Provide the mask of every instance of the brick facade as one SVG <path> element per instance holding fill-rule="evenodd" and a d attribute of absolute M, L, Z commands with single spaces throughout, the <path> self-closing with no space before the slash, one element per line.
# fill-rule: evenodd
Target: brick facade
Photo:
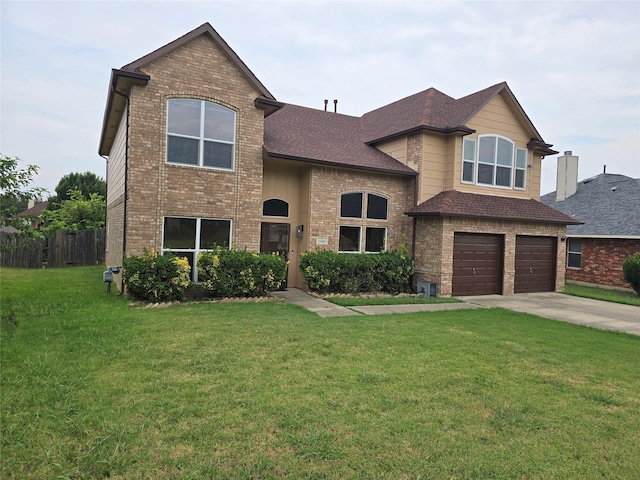
<path fill-rule="evenodd" d="M 640 240 L 634 239 L 590 238 L 582 238 L 581 255 L 581 268 L 566 267 L 566 280 L 590 283 L 599 285 L 623 288 L 631 288 L 628 282 L 624 280 L 622 269 L 622 263 L 628 257 L 640 251 Z"/>
<path fill-rule="evenodd" d="M 455 233 L 477 233 L 504 235 L 503 279 L 502 294 L 507 295 L 514 294 L 516 237 L 519 235 L 557 237 L 556 274 L 555 291 L 564 290 L 565 275 L 564 262 L 567 243 L 559 240 L 565 233 L 565 225 L 518 222 L 498 221 L 468 218 L 444 217 L 418 217 L 416 221 L 416 247 L 415 251 L 416 279 L 437 282 L 439 296 L 451 296 L 453 281 L 453 253 Z"/>

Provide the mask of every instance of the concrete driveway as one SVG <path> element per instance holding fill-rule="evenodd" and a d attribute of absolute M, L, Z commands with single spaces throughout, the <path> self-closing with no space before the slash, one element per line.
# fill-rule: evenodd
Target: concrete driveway
<path fill-rule="evenodd" d="M 601 301 L 557 293 L 532 293 L 530 294 L 520 294 L 508 296 L 496 295 L 460 297 L 464 301 L 473 304 L 488 307 L 498 307 L 540 316 L 547 318 L 603 329 L 620 331 L 640 335 L 640 307 Z"/>

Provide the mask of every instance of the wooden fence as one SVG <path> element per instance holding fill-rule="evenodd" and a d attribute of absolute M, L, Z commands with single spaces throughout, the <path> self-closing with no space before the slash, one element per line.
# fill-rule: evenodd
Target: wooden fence
<path fill-rule="evenodd" d="M 53 232 L 44 240 L 34 240 L 19 236 L 5 236 L 0 241 L 0 266 L 26 268 L 56 267 L 105 264 L 106 229 L 102 229 L 77 231 L 65 230 Z"/>

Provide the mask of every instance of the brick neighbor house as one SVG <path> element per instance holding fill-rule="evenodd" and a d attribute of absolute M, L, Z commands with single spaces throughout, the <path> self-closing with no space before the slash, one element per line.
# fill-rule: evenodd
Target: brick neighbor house
<path fill-rule="evenodd" d="M 621 175 L 604 173 L 578 182 L 578 168 L 579 158 L 568 151 L 558 159 L 557 185 L 556 191 L 542 196 L 541 201 L 553 208 L 580 219 L 584 224 L 567 226 L 566 279 L 572 281 L 621 288 L 632 288 L 623 278 L 622 263 L 627 257 L 640 252 L 640 180 Z"/>
<path fill-rule="evenodd" d="M 356 117 L 323 110 L 278 102 L 208 23 L 122 68 L 112 70 L 99 151 L 107 159 L 107 265 L 121 265 L 123 257 L 151 248 L 187 256 L 193 266 L 198 253 L 215 244 L 266 252 L 278 251 L 289 258 L 288 286 L 305 288 L 298 266 L 300 253 L 320 248 L 344 252 L 373 252 L 405 246 L 415 255 L 417 279 L 435 283 L 440 296 L 562 290 L 563 286 L 566 225 L 580 222 L 539 202 L 541 160 L 557 153 L 543 140 L 505 82 L 456 100 L 432 88 Z"/>

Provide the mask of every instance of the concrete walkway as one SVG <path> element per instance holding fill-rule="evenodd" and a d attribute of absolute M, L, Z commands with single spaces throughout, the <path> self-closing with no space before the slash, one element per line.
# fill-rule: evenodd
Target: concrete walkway
<path fill-rule="evenodd" d="M 273 292 L 272 294 L 290 303 L 301 306 L 323 317 L 334 317 L 339 316 L 388 314 L 480 308 L 502 308 L 566 322 L 602 329 L 619 331 L 640 335 L 640 307 L 601 301 L 556 293 L 543 293 L 521 294 L 508 296 L 496 295 L 461 297 L 462 303 L 391 305 L 346 307 L 339 306 L 306 293 L 299 289 L 291 288 L 284 291 Z"/>
<path fill-rule="evenodd" d="M 497 295 L 475 296 L 461 297 L 466 302 L 492 308 L 498 307 L 548 318 L 602 329 L 620 331 L 640 335 L 640 307 L 596 300 L 558 293 L 550 292 L 542 293 L 519 294 L 507 296 Z"/>
<path fill-rule="evenodd" d="M 342 307 L 314 296 L 310 295 L 299 289 L 294 288 L 290 288 L 284 291 L 274 291 L 271 295 L 281 298 L 287 302 L 303 307 L 323 317 L 350 316 L 363 314 L 367 315 L 407 313 L 426 311 L 435 311 L 464 309 L 483 308 L 482 305 L 467 303 L 420 304 L 390 305 Z"/>

